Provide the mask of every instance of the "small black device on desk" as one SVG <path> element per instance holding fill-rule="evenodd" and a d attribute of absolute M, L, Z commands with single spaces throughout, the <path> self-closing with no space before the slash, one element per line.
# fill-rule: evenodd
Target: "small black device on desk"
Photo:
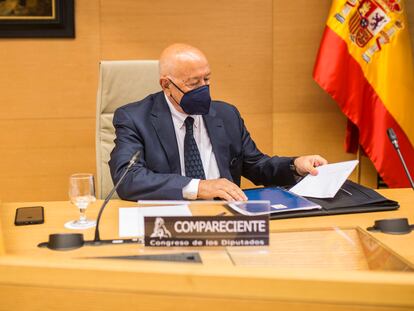
<path fill-rule="evenodd" d="M 34 206 L 30 207 L 24 207 L 18 208 L 16 209 L 15 220 L 15 225 L 18 226 L 25 225 L 40 224 L 44 223 L 44 211 L 43 206 Z"/>

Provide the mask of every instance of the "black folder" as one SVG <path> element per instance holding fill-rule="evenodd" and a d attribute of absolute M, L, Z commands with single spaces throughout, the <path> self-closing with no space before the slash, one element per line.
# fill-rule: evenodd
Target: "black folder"
<path fill-rule="evenodd" d="M 280 213 L 270 215 L 270 219 L 279 219 L 303 217 L 316 216 L 324 216 L 340 214 L 360 213 L 371 212 L 395 210 L 399 208 L 398 202 L 386 198 L 373 190 L 348 180 L 347 180 L 337 193 L 334 198 L 328 199 L 320 199 L 307 197 L 307 199 L 312 201 L 320 205 L 323 209 L 303 211 Z"/>

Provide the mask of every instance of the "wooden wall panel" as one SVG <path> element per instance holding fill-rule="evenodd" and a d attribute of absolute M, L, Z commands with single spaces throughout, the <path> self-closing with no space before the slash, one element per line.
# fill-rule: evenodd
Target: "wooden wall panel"
<path fill-rule="evenodd" d="M 308 154 L 320 154 L 327 158 L 331 163 L 356 159 L 356 155 L 343 152 L 344 148 L 344 140 L 338 136 L 343 135 L 346 124 L 346 118 L 340 113 L 335 112 L 327 113 L 312 112 L 306 113 L 291 112 L 293 113 L 275 113 L 273 122 L 274 126 L 274 137 L 280 137 L 280 141 L 285 142 L 277 145 L 277 150 L 278 154 L 294 156 Z M 361 183 L 374 188 L 377 186 L 376 173 L 375 169 L 367 157 L 363 157 L 361 161 Z M 355 181 L 358 179 L 357 170 L 355 170 L 349 179 Z"/>
<path fill-rule="evenodd" d="M 274 113 L 289 112 L 299 112 L 303 113 L 312 112 L 330 112 L 337 111 L 335 104 L 330 100 L 329 96 L 325 96 L 318 86 L 312 79 L 312 72 L 314 62 L 324 28 L 325 21 L 328 13 L 331 1 L 329 0 L 304 0 L 286 1 L 274 0 L 274 22 L 273 26 L 274 46 L 274 77 L 273 81 L 274 103 Z"/>
<path fill-rule="evenodd" d="M 62 118 L 94 117 L 97 80 L 97 64 L 99 57 L 98 25 L 99 15 L 98 0 L 92 1 L 76 1 L 76 39 L 0 39 L 0 67 L 3 74 L 0 77 L 1 92 L 0 119 Z"/>
<path fill-rule="evenodd" d="M 76 39 L 0 39 L 0 66 L 1 70 L 0 81 L 1 100 L 0 109 L 0 197 L 5 201 L 54 200 L 67 198 L 67 182 L 69 174 L 81 171 L 95 172 L 94 151 L 94 126 L 99 54 L 99 0 L 76 1 Z"/>
<path fill-rule="evenodd" d="M 324 28 L 324 24 L 331 0 L 311 0 L 282 1 L 274 0 L 274 22 L 273 26 L 274 46 L 274 77 L 273 81 L 274 103 L 274 151 L 280 153 L 297 154 L 312 153 L 333 141 L 341 142 L 342 138 L 341 128 L 336 122 L 345 123 L 336 105 L 319 87 L 312 79 L 313 66 L 320 40 Z M 332 148 L 336 159 L 340 158 L 342 149 Z M 337 126 L 328 136 L 323 134 L 330 128 L 333 123 Z M 318 120 L 311 119 L 316 116 Z"/>
<path fill-rule="evenodd" d="M 5 252 L 4 235 L 2 222 L 0 220 L 0 256 L 4 255 L 5 253 Z M 3 206 L 1 200 L 0 203 L 0 210 L 3 210 Z"/>
<path fill-rule="evenodd" d="M 76 172 L 95 172 L 94 126 L 95 118 L 75 119 L 50 119 L 0 120 L 1 131 L 0 136 L 1 146 L 13 146 L 8 148 L 1 148 L 2 170 L 0 177 L 0 189 L 3 189 L 3 200 L 34 201 L 44 198 L 48 200 L 67 200 L 68 176 Z"/>

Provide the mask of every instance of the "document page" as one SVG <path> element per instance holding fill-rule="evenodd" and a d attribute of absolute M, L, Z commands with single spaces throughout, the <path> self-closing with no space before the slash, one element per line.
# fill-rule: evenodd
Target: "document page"
<path fill-rule="evenodd" d="M 121 238 L 130 237 L 144 237 L 144 216 L 190 216 L 192 215 L 188 205 L 175 205 L 173 206 L 155 206 L 153 207 L 119 208 L 119 235 Z"/>
<path fill-rule="evenodd" d="M 317 176 L 307 175 L 298 183 L 289 190 L 298 195 L 316 198 L 333 198 L 349 176 L 355 168 L 358 163 L 357 159 L 352 161 L 340 162 L 317 167 L 318 172 L 319 172 Z"/>

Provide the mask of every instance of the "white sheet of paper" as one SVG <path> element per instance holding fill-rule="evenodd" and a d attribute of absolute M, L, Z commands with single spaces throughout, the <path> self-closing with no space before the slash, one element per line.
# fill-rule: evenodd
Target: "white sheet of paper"
<path fill-rule="evenodd" d="M 175 205 L 173 206 L 162 206 L 133 208 L 129 207 L 125 208 L 119 208 L 119 237 L 123 238 L 126 237 L 144 237 L 144 216 L 192 216 L 191 212 L 187 205 Z"/>
<path fill-rule="evenodd" d="M 289 190 L 298 195 L 317 198 L 333 198 L 349 176 L 355 168 L 358 163 L 358 159 L 350 161 L 328 164 L 317 168 L 319 172 L 317 176 L 307 175 L 298 183 Z"/>

